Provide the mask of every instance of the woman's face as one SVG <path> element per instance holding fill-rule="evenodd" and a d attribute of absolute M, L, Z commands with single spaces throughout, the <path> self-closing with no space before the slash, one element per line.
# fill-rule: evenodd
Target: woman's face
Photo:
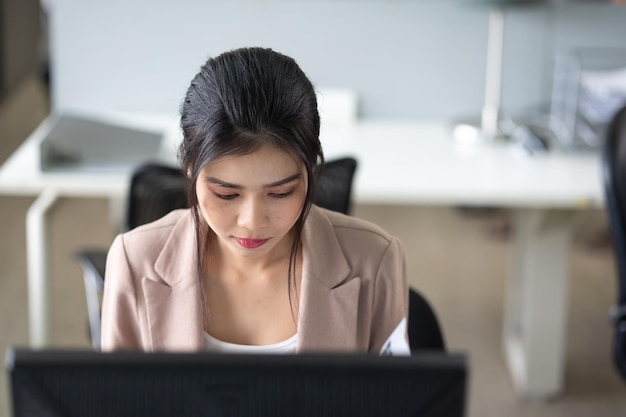
<path fill-rule="evenodd" d="M 268 145 L 250 154 L 231 157 L 224 157 L 206 165 L 202 168 L 196 184 L 196 189 L 200 213 L 216 236 L 221 253 L 247 258 L 265 258 L 270 261 L 289 253 L 292 241 L 292 230 L 304 205 L 307 189 L 306 171 L 301 163 L 289 153 Z"/>

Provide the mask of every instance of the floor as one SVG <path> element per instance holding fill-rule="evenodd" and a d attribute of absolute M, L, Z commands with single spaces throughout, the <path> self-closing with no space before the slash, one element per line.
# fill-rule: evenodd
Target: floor
<path fill-rule="evenodd" d="M 564 392 L 559 397 L 543 402 L 525 401 L 515 396 L 501 353 L 501 335 L 506 272 L 508 267 L 509 245 L 507 222 L 510 213 L 505 210 L 468 210 L 446 207 L 355 205 L 353 214 L 374 221 L 402 239 L 407 254 L 410 282 L 428 298 L 438 314 L 449 350 L 466 352 L 470 358 L 471 374 L 467 413 L 469 417 L 584 416 L 626 416 L 626 383 L 619 379 L 611 363 L 611 329 L 607 314 L 615 297 L 614 259 L 606 235 L 606 219 L 603 211 L 581 212 L 577 218 L 575 239 L 571 258 L 570 303 Z M 50 211 L 52 294 L 52 345 L 56 347 L 87 347 L 86 310 L 81 271 L 71 254 L 76 248 L 90 246 L 107 247 L 116 231 L 108 222 L 108 201 L 101 199 L 60 199 Z M 0 241 L 0 351 L 5 352 L 8 346 L 26 346 L 28 342 L 25 237 L 25 214 L 34 197 L 0 196 L 0 228 L 4 236 Z M 0 162 L 4 161 L 48 112 L 45 86 L 33 75 L 0 104 Z M 9 416 L 8 387 L 5 373 L 0 373 L 0 417 Z"/>

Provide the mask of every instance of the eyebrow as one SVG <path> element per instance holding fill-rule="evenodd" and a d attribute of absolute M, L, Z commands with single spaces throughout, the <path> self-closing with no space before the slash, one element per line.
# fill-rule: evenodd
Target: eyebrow
<path fill-rule="evenodd" d="M 267 188 L 275 187 L 287 184 L 293 182 L 302 178 L 302 174 L 295 174 L 280 180 L 267 184 L 262 187 Z M 206 179 L 208 182 L 224 188 L 243 189 L 244 187 L 240 185 L 227 182 L 214 177 L 207 177 Z"/>

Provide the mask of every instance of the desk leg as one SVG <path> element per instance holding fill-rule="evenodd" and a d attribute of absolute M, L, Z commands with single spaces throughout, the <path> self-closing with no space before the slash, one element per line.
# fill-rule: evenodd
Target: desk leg
<path fill-rule="evenodd" d="M 569 253 L 571 237 L 571 212 L 560 210 L 549 210 L 529 209 L 516 212 L 514 218 L 514 238 L 512 250 L 512 267 L 507 296 L 503 338 L 505 354 L 515 387 L 519 394 L 532 400 L 544 400 L 556 395 L 560 392 L 562 386 L 568 302 Z"/>
<path fill-rule="evenodd" d="M 56 192 L 49 190 L 44 190 L 29 208 L 27 213 L 26 221 L 27 257 L 29 313 L 30 344 L 31 348 L 43 348 L 49 343 L 50 313 L 48 279 L 47 235 L 46 214 L 48 209 L 53 205 L 57 198 Z"/>

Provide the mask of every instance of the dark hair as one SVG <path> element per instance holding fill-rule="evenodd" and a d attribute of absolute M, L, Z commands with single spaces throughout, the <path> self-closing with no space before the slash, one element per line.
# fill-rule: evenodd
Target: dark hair
<path fill-rule="evenodd" d="M 288 271 L 288 290 L 290 306 L 292 281 L 295 285 L 295 259 L 304 223 L 313 200 L 316 178 L 323 165 L 324 159 L 319 138 L 320 124 L 316 95 L 313 85 L 293 59 L 270 49 L 258 48 L 241 48 L 224 53 L 207 61 L 191 82 L 181 107 L 181 124 L 183 140 L 179 148 L 179 157 L 182 168 L 186 174 L 186 187 L 188 203 L 193 213 L 196 232 L 197 270 L 202 280 L 204 266 L 202 260 L 206 242 L 202 239 L 206 234 L 199 215 L 196 185 L 200 171 L 205 165 L 225 156 L 239 156 L 251 153 L 267 144 L 292 154 L 300 160 L 307 172 L 308 186 L 304 206 L 295 224 Z"/>

